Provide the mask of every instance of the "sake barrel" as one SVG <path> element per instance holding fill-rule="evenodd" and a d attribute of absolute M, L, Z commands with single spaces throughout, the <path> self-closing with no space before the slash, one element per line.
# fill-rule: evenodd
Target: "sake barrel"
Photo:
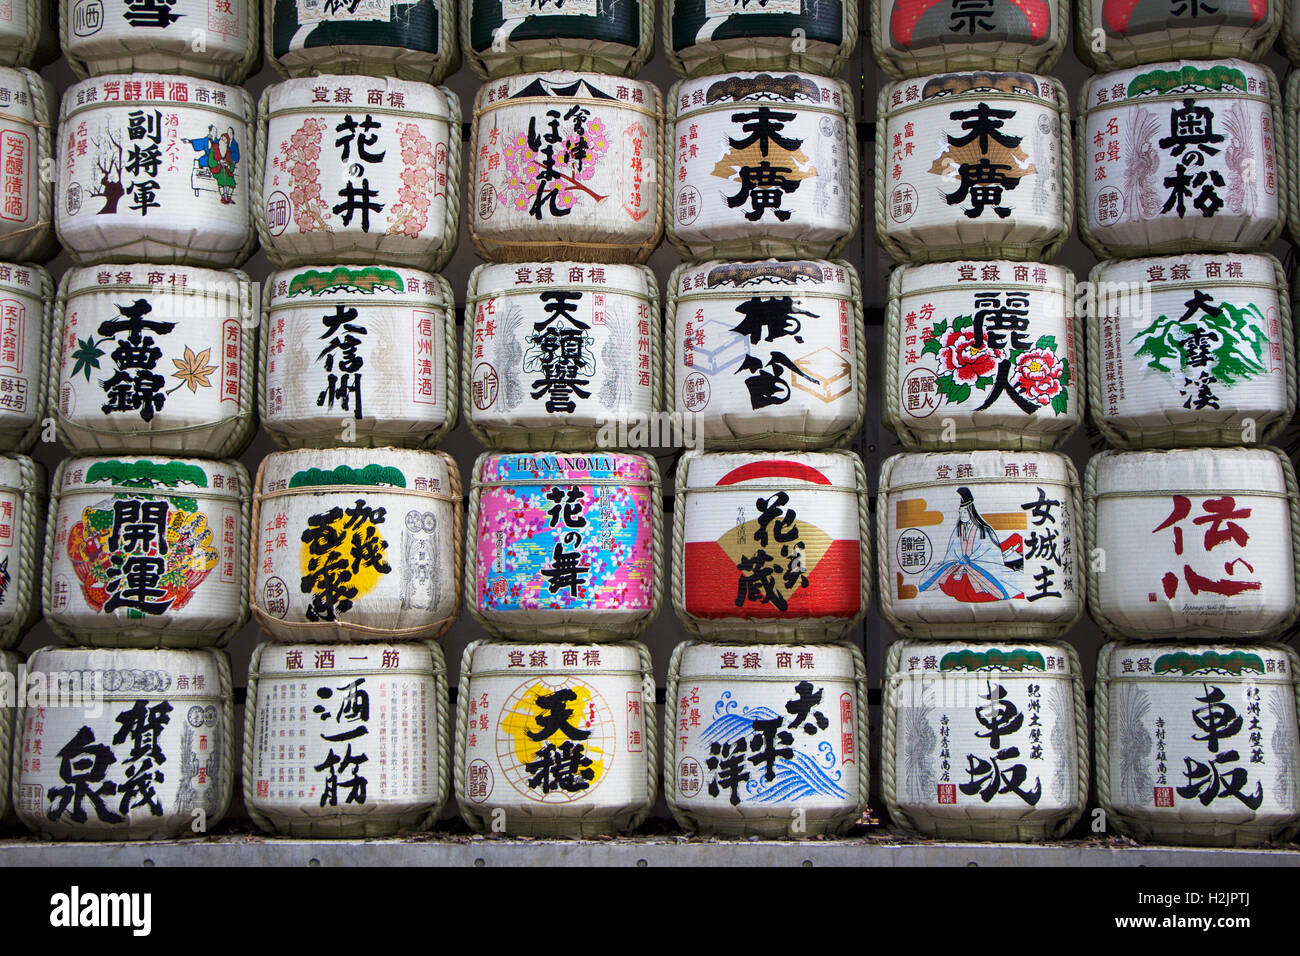
<path fill-rule="evenodd" d="M 66 458 L 55 472 L 45 548 L 42 593 L 42 612 L 56 635 L 66 643 L 94 647 L 153 647 L 176 648 L 223 646 L 248 618 L 248 540 L 249 488 L 247 472 L 239 462 L 160 457 Z"/>
<path fill-rule="evenodd" d="M 1253 846 L 1267 841 L 1292 839 L 1300 820 L 1296 775 L 1300 759 L 1300 739 L 1297 734 L 1296 652 L 1280 644 L 1184 644 L 1111 642 L 1102 647 L 1097 664 L 1095 695 L 1095 732 L 1098 800 L 1112 827 L 1136 839 L 1158 843 L 1221 846 Z"/>
<path fill-rule="evenodd" d="M 1280 233 L 1286 209 L 1287 164 L 1276 119 L 1281 113 L 1276 82 L 1270 70 L 1241 60 L 1170 62 L 1093 76 L 1083 87 L 1077 162 L 1081 187 L 1080 236 L 1100 258 L 1208 251 L 1256 251 L 1265 249 Z"/>
<path fill-rule="evenodd" d="M 19 698 L 20 676 L 26 675 L 23 655 L 7 651 L 0 651 L 0 817 L 7 816 L 10 810 L 11 770 L 14 740 L 15 716 Z"/>
<path fill-rule="evenodd" d="M 1219 58 L 1238 57 L 1253 61 L 1261 60 L 1271 49 L 1282 25 L 1283 6 L 1291 0 L 1235 0 L 1223 3 L 1168 3 L 1155 0 L 1082 0 L 1076 6 L 1078 23 L 1075 46 L 1079 58 L 1098 71 L 1181 58 Z"/>
<path fill-rule="evenodd" d="M 55 411 L 59 440 L 75 454 L 154 452 L 229 459 L 243 453 L 257 428 L 254 413 L 255 344 L 259 289 L 244 272 L 141 264 L 76 268 L 65 272 L 60 283 L 49 349 L 59 362 L 50 372 L 50 405 Z"/>
<path fill-rule="evenodd" d="M 583 644 L 476 641 L 467 647 L 462 660 L 457 700 L 456 795 L 462 817 L 473 830 L 532 836 L 591 837 L 635 831 L 655 803 L 659 777 L 659 742 L 655 711 L 656 689 L 649 651 L 640 643 Z"/>
<path fill-rule="evenodd" d="M 47 513 L 46 472 L 44 466 L 23 455 L 0 455 L 0 649 L 15 648 L 27 632 L 41 617 L 39 598 L 40 579 Z"/>
<path fill-rule="evenodd" d="M 369 0 L 365 3 L 320 3 L 315 0 L 275 0 L 264 4 L 266 24 L 265 57 L 280 76 L 305 77 L 321 73 L 392 76 L 411 81 L 439 83 L 460 64 L 455 3 L 438 0 Z"/>
<path fill-rule="evenodd" d="M 29 69 L 0 68 L 0 258 L 7 260 L 46 260 L 58 251 L 52 224 L 52 194 L 46 172 L 54 157 L 52 130 L 55 107 L 54 88 Z"/>
<path fill-rule="evenodd" d="M 967 449 L 971 448 L 1048 449 L 1059 447 L 1073 432 L 1083 418 L 1083 375 L 1075 340 L 1075 280 L 1069 269 L 1046 264 L 1005 261 L 966 261 L 899 267 L 891 274 L 886 314 L 882 420 L 907 449 Z"/>
<path fill-rule="evenodd" d="M 260 340 L 260 420 L 280 447 L 332 447 L 349 435 L 353 444 L 368 446 L 433 447 L 455 426 L 458 409 L 455 298 L 444 278 L 404 267 L 335 265 L 307 267 L 277 272 L 268 279 Z"/>
<path fill-rule="evenodd" d="M 266 88 L 258 105 L 260 135 L 255 176 L 259 191 L 254 200 L 254 216 L 263 250 L 278 269 L 324 262 L 374 264 L 438 271 L 450 258 L 457 245 L 460 201 L 460 106 L 456 95 L 446 88 L 391 78 L 331 75 L 285 81 Z"/>
<path fill-rule="evenodd" d="M 13 263 L 0 263 L 0 449 L 27 452 L 35 445 L 42 429 L 47 407 L 46 381 L 49 341 L 46 332 L 52 322 L 55 286 L 48 272 L 38 266 Z"/>
<path fill-rule="evenodd" d="M 1087 313 L 1089 406 L 1093 422 L 1111 444 L 1123 448 L 1223 445 L 1275 441 L 1292 417 L 1295 406 L 1295 352 L 1288 289 L 1280 262 L 1266 254 L 1164 256 L 1102 263 L 1092 270 L 1084 306 Z"/>
<path fill-rule="evenodd" d="M 919 262 L 965 259 L 1051 260 L 1070 233 L 1075 213 L 1070 123 L 1064 86 L 1054 77 L 1012 72 L 945 73 L 885 84 L 879 92 L 877 114 L 884 133 L 875 138 L 875 226 L 878 243 L 898 261 Z"/>
<path fill-rule="evenodd" d="M 866 670 L 861 653 L 855 643 L 745 645 L 688 641 L 675 647 L 669 669 L 665 701 L 676 711 L 665 720 L 665 800 L 677 823 L 687 832 L 713 835 L 803 838 L 844 832 L 860 819 L 867 806 L 870 777 Z"/>
<path fill-rule="evenodd" d="M 678 459 L 674 512 L 672 591 L 674 609 L 689 634 L 722 640 L 814 643 L 845 639 L 861 621 L 870 600 L 871 565 L 868 490 L 860 458 L 851 451 L 714 453 L 691 450 Z"/>
<path fill-rule="evenodd" d="M 15 739 L 22 747 L 13 767 L 13 803 L 19 819 L 35 833 L 61 840 L 166 840 L 210 831 L 224 817 L 230 802 L 234 776 L 234 707 L 229 659 L 222 651 L 64 648 L 48 647 L 33 652 L 28 662 L 24 707 L 18 708 Z"/>
<path fill-rule="evenodd" d="M 1285 0 L 1280 5 L 1282 12 L 1282 26 L 1279 38 L 1279 46 L 1282 52 L 1294 63 L 1300 63 L 1300 8 L 1295 0 Z"/>
<path fill-rule="evenodd" d="M 667 324 L 671 350 L 666 393 L 672 396 L 675 415 L 690 425 L 697 447 L 794 449 L 834 446 L 850 440 L 861 428 L 866 406 L 866 349 L 863 341 L 860 282 L 855 267 L 843 260 L 735 262 L 713 261 L 677 267 L 667 282 Z"/>
<path fill-rule="evenodd" d="M 1085 480 L 1087 550 L 1106 562 L 1087 580 L 1090 615 L 1109 636 L 1146 640 L 1224 640 L 1271 637 L 1291 626 L 1297 615 L 1298 602 L 1296 481 L 1290 460 L 1276 448 L 1254 448 L 1104 452 L 1089 459 Z"/>
<path fill-rule="evenodd" d="M 0 65 L 7 66 L 28 67 L 59 57 L 59 44 L 54 25 L 55 15 L 50 5 L 58 0 L 18 0 L 0 8 Z"/>
<path fill-rule="evenodd" d="M 94 78 L 73 85 L 64 93 L 60 111 L 55 216 L 56 234 L 76 264 L 155 262 L 221 267 L 239 265 L 252 252 L 256 242 L 250 210 L 254 109 L 249 95 L 243 89 L 185 77 L 135 73 Z"/>
<path fill-rule="evenodd" d="M 631 77 L 638 74 L 653 54 L 656 4 L 653 0 L 465 0 L 460 4 L 462 49 L 466 60 L 478 77 L 499 78 L 522 72 L 557 70 L 587 71 Z"/>
<path fill-rule="evenodd" d="M 259 466 L 253 510 L 255 561 L 251 584 L 253 616 L 265 631 L 282 642 L 402 641 L 437 638 L 448 630 L 458 614 L 462 539 L 460 523 L 461 480 L 455 463 L 447 453 L 397 449 L 348 447 L 325 450 L 306 449 L 272 453 Z"/>
<path fill-rule="evenodd" d="M 859 162 L 852 94 L 844 81 L 802 73 L 750 73 L 702 77 L 675 83 L 668 97 L 667 147 L 674 155 L 674 183 L 664 196 L 668 240 L 688 260 L 835 257 L 843 251 L 857 232 L 860 216 Z"/>
<path fill-rule="evenodd" d="M 1088 723 L 1082 675 L 1076 651 L 1067 643 L 1026 643 L 919 642 L 905 639 L 894 642 L 887 651 L 881 757 L 885 801 L 893 822 L 914 833 L 939 839 L 1035 841 L 1065 837 L 1083 814 L 1089 793 Z"/>
<path fill-rule="evenodd" d="M 465 602 L 473 618 L 495 637 L 519 640 L 617 641 L 638 637 L 657 615 L 661 603 L 664 554 L 660 476 L 653 457 L 599 450 L 587 452 L 539 453 L 484 453 L 474 463 L 467 529 L 469 549 L 465 565 Z"/>
<path fill-rule="evenodd" d="M 1069 5 L 1058 0 L 989 0 L 972 4 L 963 0 L 871 0 L 872 51 L 876 64 L 891 78 L 918 76 L 951 70 L 1049 71 L 1065 48 L 1070 19 Z"/>
<path fill-rule="evenodd" d="M 856 46 L 858 30 L 858 4 L 849 0 L 822 0 L 814 5 L 796 0 L 768 0 L 760 5 L 743 0 L 665 0 L 662 44 L 669 63 L 679 75 L 693 77 L 738 70 L 797 70 L 830 77 L 842 72 Z"/>
<path fill-rule="evenodd" d="M 665 176 L 663 99 L 653 84 L 591 73 L 557 71 L 513 76 L 481 86 L 475 100 L 471 139 L 473 171 L 469 227 L 474 246 L 482 257 L 499 263 L 545 259 L 614 263 L 645 262 L 660 242 L 663 226 L 660 196 Z"/>
<path fill-rule="evenodd" d="M 900 453 L 886 460 L 881 467 L 877 504 L 877 557 L 881 612 L 900 635 L 925 639 L 962 638 L 1013 640 L 1062 637 L 1074 625 L 1082 611 L 1086 577 L 1079 481 L 1071 460 L 1059 453 L 1026 451 Z"/>
<path fill-rule="evenodd" d="M 243 797 L 254 823 L 265 832 L 302 837 L 376 837 L 430 828 L 446 798 L 449 734 L 447 673 L 441 648 L 431 642 L 347 644 L 260 644 L 252 654 L 244 714 Z"/>
<path fill-rule="evenodd" d="M 258 0 L 145 0 L 58 0 L 60 42 L 71 69 L 79 77 L 114 73 L 153 72 L 188 75 L 225 83 L 242 84 L 258 65 L 261 42 Z"/>

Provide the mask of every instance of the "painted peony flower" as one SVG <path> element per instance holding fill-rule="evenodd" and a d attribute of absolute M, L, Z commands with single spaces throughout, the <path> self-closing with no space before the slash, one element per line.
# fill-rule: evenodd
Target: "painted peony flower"
<path fill-rule="evenodd" d="M 972 330 L 964 329 L 960 331 L 953 330 L 944 334 L 939 355 L 939 359 L 944 371 L 949 372 L 959 384 L 973 384 L 979 379 L 993 374 L 1001 355 L 1000 351 L 976 345 Z"/>
<path fill-rule="evenodd" d="M 1055 356 L 1052 350 L 1044 348 L 1036 348 L 1027 351 L 1019 356 L 1014 374 L 1016 387 L 1033 401 L 1040 405 L 1048 405 L 1062 390 L 1061 378 L 1064 370 L 1063 362 Z"/>

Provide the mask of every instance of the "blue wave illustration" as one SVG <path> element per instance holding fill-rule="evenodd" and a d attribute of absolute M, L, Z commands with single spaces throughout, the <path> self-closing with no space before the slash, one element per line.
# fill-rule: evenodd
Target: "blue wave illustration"
<path fill-rule="evenodd" d="M 717 741 L 733 741 L 741 737 L 750 735 L 754 732 L 753 723 L 754 719 L 769 720 L 779 717 L 778 713 L 766 707 L 759 707 L 740 714 L 731 712 L 717 718 L 705 728 L 701 735 L 702 739 L 711 743 Z"/>
<path fill-rule="evenodd" d="M 816 797 L 823 797 L 843 800 L 848 798 L 848 794 L 837 784 L 843 774 L 837 770 L 832 773 L 823 768 L 813 756 L 797 750 L 792 760 L 778 760 L 774 767 L 774 780 L 767 781 L 763 770 L 759 768 L 754 771 L 754 778 L 746 786 L 746 796 L 751 800 L 761 803 L 778 803 Z"/>

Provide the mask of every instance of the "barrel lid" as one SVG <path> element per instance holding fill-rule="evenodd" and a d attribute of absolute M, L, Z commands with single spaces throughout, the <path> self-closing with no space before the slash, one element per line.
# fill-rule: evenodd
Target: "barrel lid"
<path fill-rule="evenodd" d="M 641 657 L 644 647 L 634 642 L 603 643 L 599 644 L 539 643 L 484 641 L 473 649 L 470 667 L 471 677 L 489 674 L 509 676 L 515 673 L 521 679 L 554 679 L 558 676 L 587 676 L 604 674 L 631 673 L 639 683 L 641 676 Z"/>
<path fill-rule="evenodd" d="M 1280 684 L 1294 682 L 1298 676 L 1293 672 L 1294 657 L 1279 645 L 1219 644 L 1172 644 L 1140 642 L 1111 644 L 1105 677 L 1115 680 L 1165 681 L 1186 683 L 1188 678 L 1212 678 L 1217 681 L 1268 683 Z"/>
<path fill-rule="evenodd" d="M 1093 281 L 1142 283 L 1147 294 L 1159 294 L 1163 286 L 1192 281 L 1198 286 L 1221 284 L 1225 285 L 1260 284 L 1277 287 L 1278 261 L 1269 254 L 1220 253 L 1216 254 L 1186 254 L 1167 256 L 1108 260 L 1100 263 L 1094 268 Z M 1105 289 L 1095 293 L 1105 301 Z"/>
<path fill-rule="evenodd" d="M 960 260 L 949 262 L 941 262 L 902 266 L 897 271 L 900 294 L 909 295 L 941 288 L 945 291 L 967 288 L 978 290 L 985 285 L 996 285 L 1000 287 L 1023 287 L 1063 293 L 1073 279 L 1073 273 L 1065 267 L 1046 263 L 994 260 L 988 261 Z"/>
<path fill-rule="evenodd" d="M 434 653 L 427 644 L 419 642 L 400 643 L 288 644 L 269 642 L 261 645 L 255 676 L 262 679 L 287 677 L 294 678 L 339 676 L 373 672 L 377 678 L 385 674 L 409 675 L 413 672 L 431 673 L 443 670 L 441 659 L 435 668 Z"/>
<path fill-rule="evenodd" d="M 187 458 L 117 456 L 73 458 L 66 460 L 61 467 L 62 478 L 55 493 L 66 496 L 71 493 L 102 490 L 117 493 L 143 492 L 184 497 L 198 497 L 240 501 L 248 489 L 248 476 L 243 466 L 236 461 L 216 461 Z"/>
<path fill-rule="evenodd" d="M 787 678 L 793 683 L 808 679 L 820 681 L 832 679 L 854 680 L 857 675 L 853 652 L 847 644 L 839 643 L 808 645 L 776 644 L 722 644 L 702 642 L 691 642 L 682 645 L 678 666 L 679 693 L 683 682 L 697 679 L 714 678 L 737 682 L 752 680 L 770 683 L 773 678 Z"/>
<path fill-rule="evenodd" d="M 851 294 L 852 266 L 846 262 L 817 259 L 782 260 L 770 259 L 742 262 L 711 260 L 697 264 L 686 264 L 676 270 L 673 277 L 679 298 L 705 298 L 722 293 L 742 293 L 749 295 L 763 296 L 781 292 L 798 294 L 802 290 L 847 296 Z"/>
<path fill-rule="evenodd" d="M 1219 60 L 1188 60 L 1149 64 L 1108 73 L 1097 74 L 1086 80 L 1083 89 L 1083 105 L 1087 113 L 1143 101 L 1177 98 L 1191 95 L 1228 94 L 1237 99 L 1268 100 L 1272 75 L 1266 68 L 1238 59 Z"/>
<path fill-rule="evenodd" d="M 852 108 L 851 93 L 843 80 L 807 73 L 785 70 L 740 72 L 682 80 L 673 86 L 671 95 L 678 106 L 678 117 L 714 108 L 719 104 L 729 106 L 743 102 L 779 103 L 788 108 L 804 108 L 841 114 Z"/>
<path fill-rule="evenodd" d="M 221 698 L 231 699 L 230 687 L 222 694 L 221 651 L 202 649 L 150 649 L 46 647 L 33 652 L 27 662 L 28 674 L 81 672 L 82 687 L 86 689 L 91 678 L 85 672 L 98 672 L 95 686 L 111 695 L 130 694 L 159 697 Z"/>
<path fill-rule="evenodd" d="M 447 493 L 450 488 L 446 459 L 439 453 L 409 449 L 387 448 L 338 448 L 321 450 L 308 448 L 273 453 L 264 460 L 260 493 L 272 491 L 307 494 L 347 487 L 397 488 L 432 494 Z"/>
<path fill-rule="evenodd" d="M 0 262 L 0 290 L 40 297 L 44 295 L 46 287 L 52 283 L 48 273 L 43 267 L 22 263 Z"/>
<path fill-rule="evenodd" d="M 354 113 L 368 110 L 447 121 L 453 116 L 449 97 L 454 96 L 449 90 L 426 83 L 389 77 L 327 74 L 283 81 L 269 86 L 266 92 L 269 115 L 273 117 L 283 111 L 334 113 Z M 350 102 L 342 102 L 333 97 L 323 101 L 317 91 L 328 86 L 355 88 L 354 96 Z"/>
<path fill-rule="evenodd" d="M 438 298 L 442 289 L 434 274 L 403 266 L 341 264 L 337 265 L 313 265 L 273 272 L 266 282 L 271 299 L 278 302 L 300 300 L 325 295 L 336 299 L 381 300 L 391 297 L 419 297 Z"/>
<path fill-rule="evenodd" d="M 1094 471 L 1095 496 L 1130 493 L 1142 495 L 1184 493 L 1249 495 L 1253 493 L 1286 494 L 1287 488 L 1280 453 L 1271 448 L 1236 448 L 1214 449 L 1188 449 L 1120 452 L 1108 451 L 1095 456 L 1089 464 Z"/>
<path fill-rule="evenodd" d="M 469 283 L 475 294 L 474 299 L 514 292 L 526 294 L 552 286 L 581 286 L 596 292 L 617 293 L 658 297 L 658 289 L 645 269 L 634 265 L 616 264 L 595 264 L 588 262 L 559 261 L 555 262 L 534 262 L 490 263 L 477 266 Z"/>
<path fill-rule="evenodd" d="M 744 494 L 747 487 L 769 488 L 775 486 L 791 490 L 844 490 L 865 491 L 858 489 L 852 453 L 822 452 L 792 453 L 788 454 L 753 452 L 721 453 L 693 453 L 682 456 L 678 470 L 679 488 L 687 492 L 699 489 L 732 489 Z"/>
<path fill-rule="evenodd" d="M 163 106 L 224 113 L 237 122 L 249 122 L 253 119 L 250 99 L 242 88 L 187 76 L 152 73 L 99 75 L 71 85 L 63 94 L 60 113 L 60 123 L 85 110 L 104 108 L 133 110 L 148 106 Z"/>
<path fill-rule="evenodd" d="M 1002 99 L 1019 99 L 1049 107 L 1059 112 L 1065 112 L 1067 107 L 1059 81 L 1049 76 L 1017 71 L 953 71 L 891 82 L 882 87 L 881 97 L 885 105 L 885 116 L 892 116 L 920 107 L 935 106 L 947 109 L 954 102 L 966 97 L 974 99 L 992 96 Z"/>
<path fill-rule="evenodd" d="M 221 270 L 190 266 L 139 263 L 135 264 L 75 267 L 64 274 L 63 281 L 70 295 L 99 291 L 110 295 L 120 292 L 123 287 L 145 287 L 155 294 L 170 294 L 180 296 L 210 296 L 240 299 L 242 288 L 251 281 L 245 273 L 237 270 Z"/>
<path fill-rule="evenodd" d="M 905 486 L 923 485 L 959 487 L 962 481 L 981 481 L 987 483 L 1030 484 L 1046 482 L 1078 485 L 1067 457 L 1062 454 L 1047 452 L 978 450 L 966 451 L 919 453 L 903 453 L 888 459 L 886 468 L 882 470 L 880 493 L 885 494 Z"/>
<path fill-rule="evenodd" d="M 486 111 L 510 105 L 508 101 L 558 97 L 588 100 L 610 100 L 609 106 L 658 112 L 660 105 L 659 90 L 652 84 L 622 77 L 594 73 L 557 70 L 553 71 L 529 73 L 492 80 L 481 86 L 475 100 L 475 112 Z"/>
<path fill-rule="evenodd" d="M 1070 651 L 1066 645 L 1049 643 L 1008 643 L 996 644 L 949 641 L 908 641 L 902 641 L 900 662 L 896 677 L 957 677 L 995 673 L 1013 677 L 1021 675 L 1038 679 L 1045 675 L 1066 677 L 1075 676 Z"/>

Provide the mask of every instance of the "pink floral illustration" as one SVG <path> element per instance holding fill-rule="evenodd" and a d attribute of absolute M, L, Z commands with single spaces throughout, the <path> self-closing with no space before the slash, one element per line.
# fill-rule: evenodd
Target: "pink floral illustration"
<path fill-rule="evenodd" d="M 1039 405 L 1047 406 L 1062 389 L 1063 364 L 1049 348 L 1033 348 L 1018 356 L 1015 372 L 1016 385 L 1025 396 Z"/>
<path fill-rule="evenodd" d="M 958 383 L 971 384 L 986 376 L 993 374 L 1000 356 L 999 351 L 976 345 L 973 332 L 969 327 L 961 330 L 950 330 L 944 335 L 939 355 L 939 359 L 943 369 L 951 374 Z"/>
<path fill-rule="evenodd" d="M 387 233 L 416 238 L 427 224 L 431 202 L 432 184 L 436 175 L 436 165 L 430 141 L 414 123 L 397 123 L 402 166 L 401 183 L 398 194 L 399 201 L 390 206 Z"/>
<path fill-rule="evenodd" d="M 291 179 L 289 196 L 293 209 L 293 219 L 301 233 L 317 231 L 332 232 L 332 227 L 326 222 L 332 215 L 321 195 L 320 173 L 317 163 L 321 153 L 321 138 L 326 126 L 324 119 L 311 117 L 305 120 L 300 128 L 292 134 L 288 142 L 280 142 L 280 156 L 274 159 L 275 167 L 284 171 Z"/>
<path fill-rule="evenodd" d="M 572 209 L 584 193 L 597 202 L 605 199 L 587 185 L 595 176 L 600 160 L 609 150 L 610 142 L 606 122 L 592 117 L 580 134 L 572 129 L 566 131 L 562 142 L 549 145 L 544 143 L 535 151 L 530 144 L 527 130 L 506 139 L 502 155 L 508 178 L 498 194 L 503 205 L 511 205 L 520 212 L 528 212 L 541 192 L 546 196 L 555 191 L 554 206 L 563 212 Z M 542 149 L 550 149 L 551 162 L 548 170 L 548 160 Z"/>

